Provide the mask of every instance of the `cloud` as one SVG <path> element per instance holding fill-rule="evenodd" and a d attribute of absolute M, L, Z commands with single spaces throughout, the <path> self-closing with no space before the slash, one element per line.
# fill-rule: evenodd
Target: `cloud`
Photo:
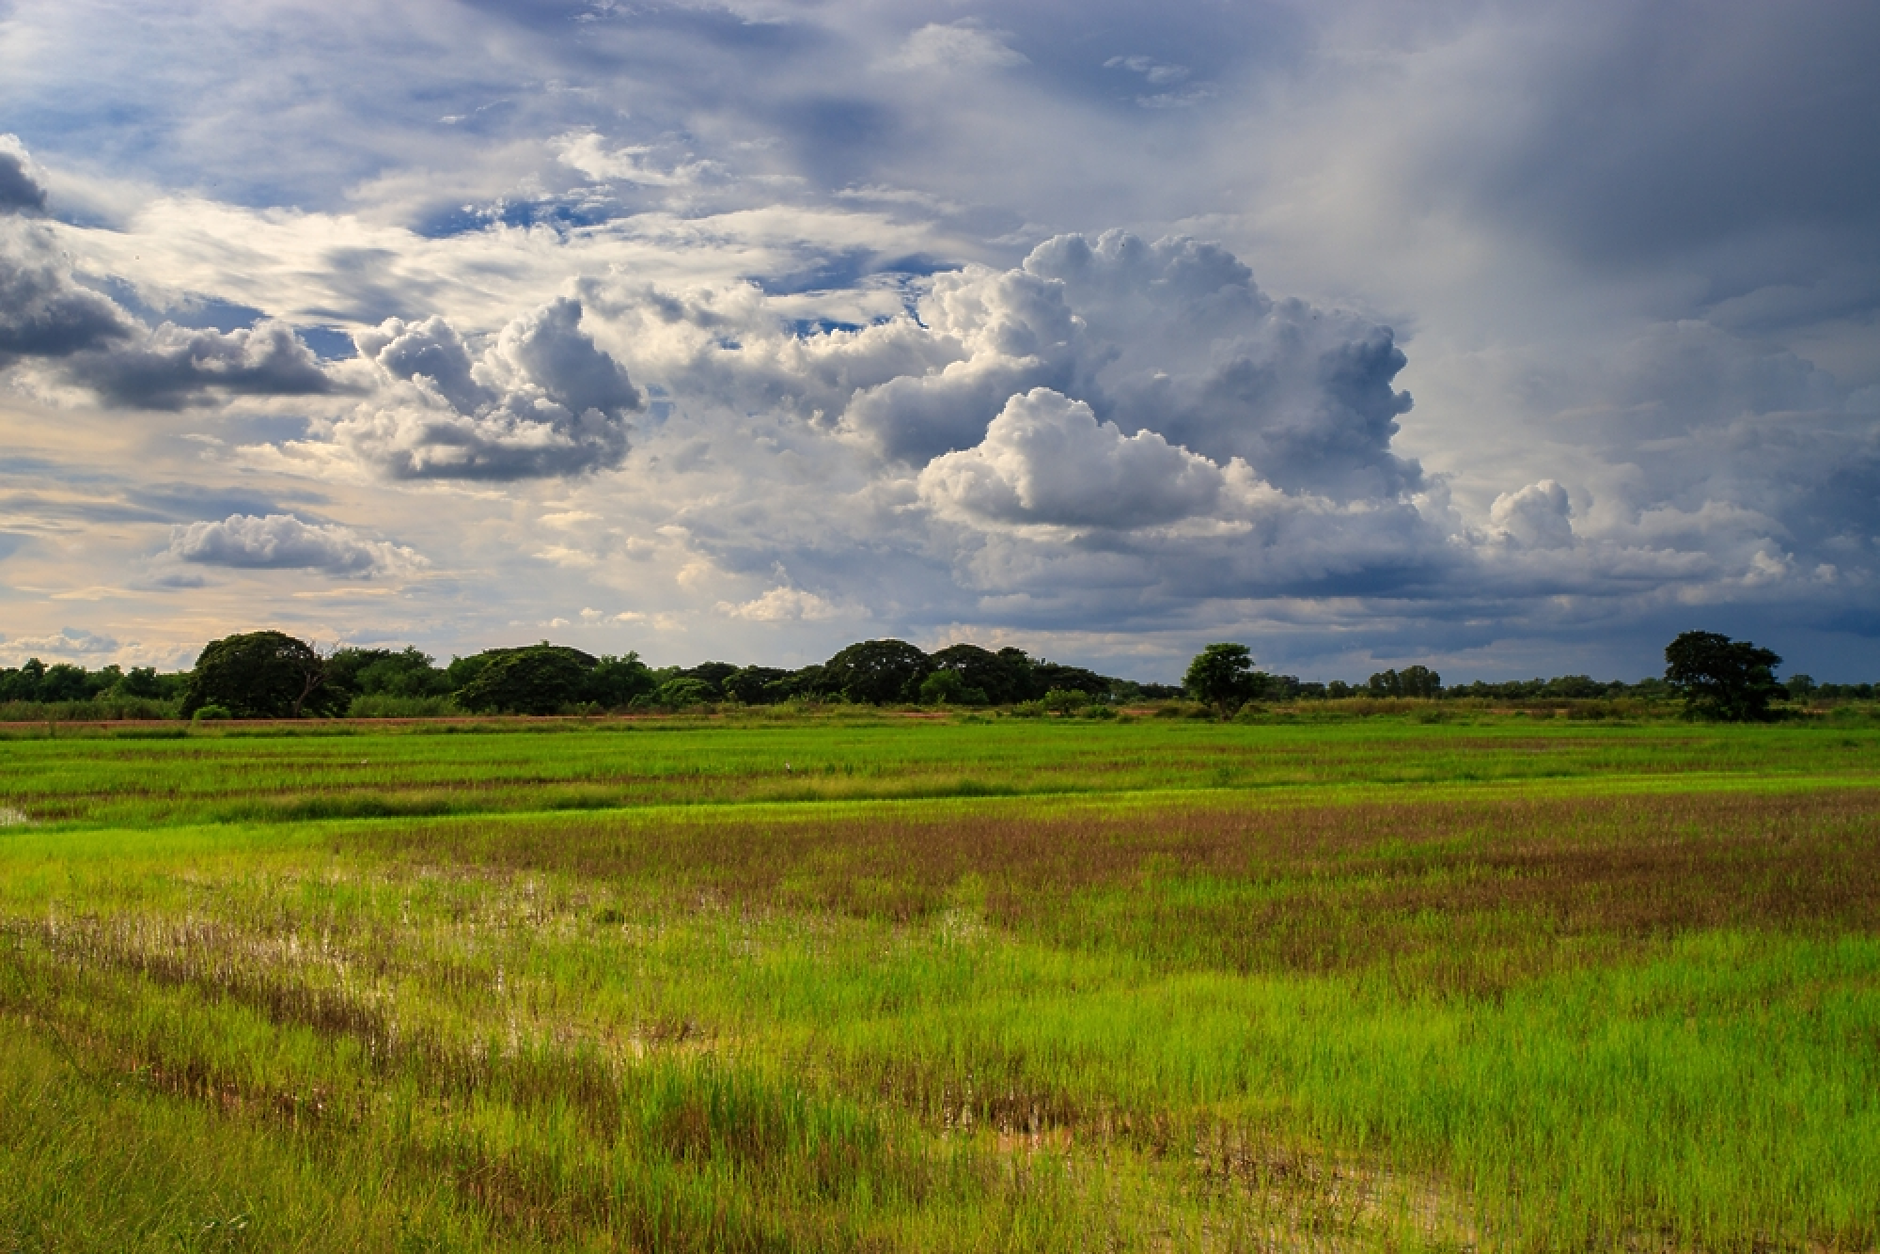
<path fill-rule="evenodd" d="M 46 192 L 31 164 L 27 151 L 15 134 L 0 134 L 0 214 L 40 213 L 45 210 L 47 202 Z"/>
<path fill-rule="evenodd" d="M 740 408 L 786 405 L 819 425 L 847 433 L 890 459 L 913 466 L 978 444 L 1009 400 L 1041 386 L 1081 402 L 1128 435 L 1149 428 L 1222 466 L 1237 456 L 1272 484 L 1342 499 L 1394 499 L 1422 483 L 1421 467 L 1391 449 L 1411 397 L 1392 385 L 1407 360 L 1389 328 L 1356 315 L 1266 296 L 1243 263 L 1219 246 L 1176 236 L 1153 244 L 1115 230 L 1096 238 L 1063 234 L 1037 246 L 1017 268 L 999 270 L 974 264 L 924 279 L 912 310 L 863 327 L 797 335 L 756 292 L 617 294 L 621 305 L 638 305 L 636 332 L 689 346 L 690 361 L 666 360 L 664 381 L 678 393 L 709 394 Z"/>
<path fill-rule="evenodd" d="M 911 33 L 887 64 L 890 68 L 919 70 L 928 69 L 961 70 L 1012 68 L 1029 63 L 1030 59 L 1005 44 L 1008 33 L 983 29 L 972 18 L 949 24 L 928 24 Z"/>
<path fill-rule="evenodd" d="M 1496 498 L 1490 512 L 1491 523 L 1506 537 L 1521 545 L 1537 548 L 1563 548 L 1573 543 L 1570 502 L 1565 488 L 1552 479 L 1545 479 Z"/>
<path fill-rule="evenodd" d="M 1221 468 L 1145 429 L 1127 437 L 1112 423 L 1099 423 L 1089 406 L 1043 387 L 1010 399 L 976 448 L 938 457 L 919 474 L 921 499 L 939 511 L 981 522 L 1126 529 L 1161 524 L 1213 511 L 1225 480 Z"/>
<path fill-rule="evenodd" d="M 572 475 L 618 466 L 628 452 L 627 414 L 643 407 L 644 399 L 623 368 L 581 329 L 582 304 L 564 296 L 510 322 L 475 360 L 457 332 L 439 316 L 412 325 L 394 319 L 357 338 L 361 352 L 393 386 L 390 396 L 367 404 L 335 426 L 335 438 L 367 463 L 394 478 L 507 480 Z"/>
<path fill-rule="evenodd" d="M 260 516 L 236 514 L 219 521 L 201 521 L 173 528 L 168 553 L 182 562 L 246 569 L 303 569 L 356 578 L 406 574 L 429 563 L 407 546 L 367 538 L 349 528 L 335 524 L 308 524 L 292 514 Z"/>
<path fill-rule="evenodd" d="M 788 586 L 777 586 L 754 599 L 741 603 L 719 602 L 717 608 L 719 613 L 731 618 L 755 622 L 773 623 L 793 621 L 806 622 L 821 622 L 843 617 L 855 617 L 853 610 L 846 612 L 816 594 Z"/>
<path fill-rule="evenodd" d="M 64 371 L 69 379 L 91 389 L 105 402 L 149 409 L 178 409 L 223 396 L 308 396 L 333 392 L 335 387 L 308 346 L 285 323 L 265 319 L 252 327 L 228 331 L 182 328 L 166 322 L 128 346 L 91 350 L 74 356 Z"/>
<path fill-rule="evenodd" d="M 28 358 L 62 358 L 130 340 L 136 328 L 132 320 L 110 298 L 76 283 L 49 230 L 40 223 L 0 214 L 0 370 Z"/>
<path fill-rule="evenodd" d="M 0 641 L 0 661 L 16 666 L 29 657 L 42 656 L 84 659 L 116 653 L 122 646 L 117 640 L 76 627 L 67 626 L 51 634 Z"/>

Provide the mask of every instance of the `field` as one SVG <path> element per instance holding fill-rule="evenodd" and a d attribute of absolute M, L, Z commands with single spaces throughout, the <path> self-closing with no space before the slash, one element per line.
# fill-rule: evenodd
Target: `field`
<path fill-rule="evenodd" d="M 1491 716 L 1428 726 L 1393 715 L 1320 725 L 906 717 L 887 715 L 488 725 L 216 727 L 0 741 L 0 1250 L 355 1249 L 910 1250 L 1874 1250 L 1880 1231 L 1880 739 L 1872 726 L 1587 725 Z"/>

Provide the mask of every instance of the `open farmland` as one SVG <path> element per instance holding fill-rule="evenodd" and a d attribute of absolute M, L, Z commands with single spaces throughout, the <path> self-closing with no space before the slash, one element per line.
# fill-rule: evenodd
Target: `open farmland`
<path fill-rule="evenodd" d="M 21 737 L 0 754 L 0 1249 L 331 1249 L 960 1250 L 1415 1249 L 1868 1250 L 1880 1235 L 1880 735 L 1868 727 L 1597 726 L 1484 717 L 1471 724 L 911 719 L 872 715 L 700 721 L 196 729 L 161 739 Z"/>

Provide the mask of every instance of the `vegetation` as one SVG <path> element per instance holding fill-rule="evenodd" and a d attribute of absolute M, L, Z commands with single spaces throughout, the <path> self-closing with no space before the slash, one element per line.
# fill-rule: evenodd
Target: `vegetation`
<path fill-rule="evenodd" d="M 97 672 L 32 659 L 20 668 L 0 670 L 0 722 L 132 719 L 294 717 L 295 713 L 366 718 L 421 718 L 468 714 L 557 715 L 765 707 L 788 703 L 997 707 L 1020 715 L 1069 714 L 1104 717 L 1147 704 L 1177 714 L 1168 704 L 1188 695 L 1223 717 L 1266 718 L 1269 705 L 1302 709 L 1325 701 L 1350 714 L 1392 710 L 1402 701 L 1508 706 L 1594 718 L 1664 715 L 1680 700 L 1685 718 L 1754 722 L 1874 700 L 1873 685 L 1821 684 L 1797 674 L 1785 688 L 1774 681 L 1775 653 L 1710 633 L 1684 633 L 1668 650 L 1668 675 L 1629 684 L 1577 675 L 1444 686 L 1440 674 L 1421 664 L 1374 673 L 1362 684 L 1308 681 L 1256 669 L 1246 645 L 1210 644 L 1192 661 L 1183 686 L 1134 682 L 1031 656 L 1019 649 L 953 644 L 929 654 L 902 640 L 873 640 L 850 645 L 825 662 L 794 670 L 710 660 L 691 667 L 650 668 L 633 653 L 600 657 L 552 643 L 488 650 L 439 665 L 417 649 L 342 647 L 327 654 L 282 633 L 267 630 L 212 641 L 192 671 L 172 676 L 108 666 Z"/>
<path fill-rule="evenodd" d="M 1243 725 L 1208 719 L 909 719 L 870 707 L 756 709 L 731 718 L 546 723 L 181 725 L 163 735 L 20 736 L 0 743 L 0 1249 L 299 1248 L 778 1250 L 1525 1249 L 1864 1250 L 1880 1239 L 1880 903 L 1880 730 L 1864 725 L 1588 724 L 1473 711 L 1467 724 L 1417 722 L 1430 703 L 1401 700 L 1362 720 Z"/>
<path fill-rule="evenodd" d="M 1772 700 L 1787 695 L 1775 679 L 1774 669 L 1782 659 L 1772 651 L 1744 641 L 1733 641 L 1717 633 L 1690 631 L 1682 633 L 1666 648 L 1666 683 L 1684 699 L 1687 716 L 1737 722 L 1767 720 Z"/>

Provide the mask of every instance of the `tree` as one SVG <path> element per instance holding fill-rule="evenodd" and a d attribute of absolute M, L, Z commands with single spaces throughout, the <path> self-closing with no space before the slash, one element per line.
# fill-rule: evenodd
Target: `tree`
<path fill-rule="evenodd" d="M 233 635 L 209 642 L 199 656 L 186 692 L 181 714 L 188 718 L 207 705 L 221 707 L 237 718 L 274 718 L 329 714 L 345 701 L 345 694 L 326 689 L 327 663 L 310 644 L 277 631 L 266 630 Z"/>
<path fill-rule="evenodd" d="M 604 655 L 587 671 L 583 682 L 581 698 L 609 709 L 620 709 L 656 689 L 657 682 L 652 671 L 634 651 L 620 656 Z"/>
<path fill-rule="evenodd" d="M 1377 697 L 1400 697 L 1435 698 L 1441 694 L 1442 688 L 1440 675 L 1425 666 L 1413 665 L 1401 672 L 1391 669 L 1371 675 L 1366 685 L 1370 696 Z"/>
<path fill-rule="evenodd" d="M 1687 716 L 1734 722 L 1767 720 L 1771 700 L 1787 695 L 1772 673 L 1782 660 L 1776 653 L 1746 641 L 1733 641 L 1719 633 L 1690 631 L 1679 634 L 1665 649 L 1667 684 L 1683 698 Z"/>
<path fill-rule="evenodd" d="M 925 705 L 959 705 L 980 706 L 988 704 L 988 699 L 983 689 L 967 686 L 959 671 L 950 669 L 936 669 L 923 680 L 919 689 L 919 701 Z"/>
<path fill-rule="evenodd" d="M 932 668 L 931 659 L 917 647 L 895 638 L 861 642 L 848 646 L 824 664 L 823 682 L 853 702 L 880 704 L 917 700 L 920 685 Z"/>
<path fill-rule="evenodd" d="M 1247 646 L 1235 643 L 1214 643 L 1206 646 L 1191 662 L 1184 676 L 1184 687 L 1193 699 L 1213 705 L 1222 718 L 1227 718 L 1242 704 L 1259 696 L 1266 676 L 1253 670 L 1250 652 Z"/>
<path fill-rule="evenodd" d="M 584 700 L 588 674 L 599 661 L 580 650 L 545 643 L 521 648 L 492 650 L 469 661 L 481 660 L 472 677 L 454 695 L 459 704 L 472 711 L 532 714 L 551 714 Z"/>
<path fill-rule="evenodd" d="M 753 665 L 744 667 L 727 677 L 721 685 L 724 695 L 744 705 L 757 706 L 776 704 L 788 697 L 791 672 L 778 668 Z"/>
<path fill-rule="evenodd" d="M 987 703 L 1005 705 L 1028 699 L 1034 695 L 1032 678 L 1033 662 L 1022 650 L 1009 647 L 996 652 L 966 642 L 944 647 L 930 656 L 936 673 L 950 673 L 958 676 L 962 690 L 977 690 L 984 694 Z"/>

